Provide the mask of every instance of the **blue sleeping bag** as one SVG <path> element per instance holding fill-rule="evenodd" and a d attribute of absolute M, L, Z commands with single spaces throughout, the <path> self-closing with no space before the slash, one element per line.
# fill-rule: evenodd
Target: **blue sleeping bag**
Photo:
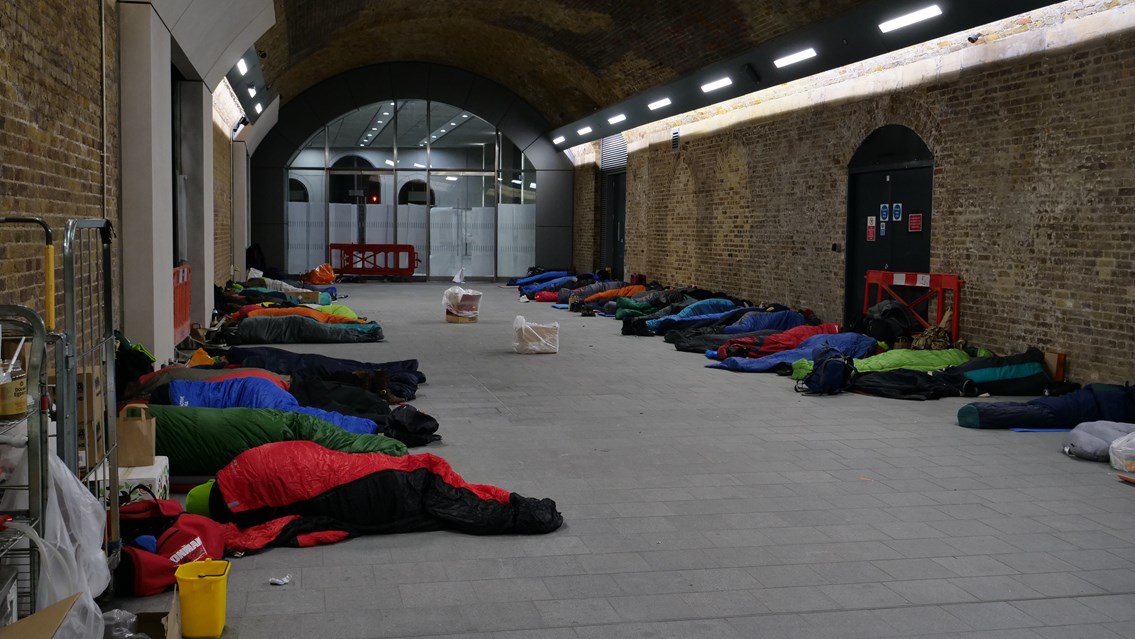
<path fill-rule="evenodd" d="M 735 323 L 724 328 L 724 334 L 745 333 L 773 329 L 784 331 L 805 324 L 807 320 L 799 312 L 788 310 L 769 312 L 756 311 L 746 314 Z"/>
<path fill-rule="evenodd" d="M 722 314 L 735 308 L 736 304 L 730 300 L 715 298 L 695 302 L 685 307 L 678 313 L 664 317 L 647 321 L 646 325 L 649 330 L 656 333 L 665 320 L 671 320 L 698 317 L 707 315 Z"/>
<path fill-rule="evenodd" d="M 546 282 L 542 282 L 520 287 L 519 291 L 521 295 L 532 295 L 539 291 L 552 290 L 558 291 L 566 283 L 578 280 L 575 276 L 564 276 Z"/>
<path fill-rule="evenodd" d="M 510 279 L 507 285 L 512 286 L 524 286 L 537 283 L 573 275 L 572 271 L 563 270 L 559 271 L 549 271 L 525 277 Z"/>
<path fill-rule="evenodd" d="M 720 362 L 706 365 L 710 368 L 716 368 L 742 372 L 767 372 L 782 364 L 790 365 L 797 360 L 802 359 L 813 360 L 816 352 L 825 347 L 829 346 L 839 349 L 847 358 L 863 358 L 876 347 L 877 340 L 869 336 L 856 333 L 840 333 L 815 335 L 804 340 L 797 348 L 757 358 L 730 357 Z"/>
<path fill-rule="evenodd" d="M 270 381 L 259 377 L 229 379 L 218 382 L 179 380 L 171 381 L 169 385 L 170 404 L 180 406 L 211 408 L 267 408 L 310 415 L 332 423 L 351 433 L 362 434 L 375 434 L 378 429 L 376 423 L 372 420 L 309 407 L 300 406 L 296 398 Z"/>

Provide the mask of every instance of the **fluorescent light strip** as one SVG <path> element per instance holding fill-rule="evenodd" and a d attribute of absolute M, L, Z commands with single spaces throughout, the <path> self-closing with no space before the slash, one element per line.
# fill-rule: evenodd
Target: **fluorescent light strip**
<path fill-rule="evenodd" d="M 774 60 L 774 64 L 777 68 L 781 68 L 816 56 L 817 52 L 812 48 L 809 48 L 802 51 Z"/>
<path fill-rule="evenodd" d="M 537 183 L 533 182 L 529 184 L 529 188 L 534 189 L 536 189 L 536 184 Z"/>
<path fill-rule="evenodd" d="M 515 180 L 511 180 L 511 183 L 518 185 L 523 185 L 523 183 L 521 180 L 517 180 L 513 179 Z"/>
<path fill-rule="evenodd" d="M 882 23 L 878 25 L 881 32 L 886 33 L 932 18 L 942 15 L 942 11 L 938 5 L 932 5 L 927 7 Z"/>
<path fill-rule="evenodd" d="M 582 128 L 577 131 L 577 134 L 581 136 L 586 135 L 592 132 L 592 128 L 589 126 L 587 126 Z"/>
<path fill-rule="evenodd" d="M 731 85 L 732 81 L 730 77 L 725 77 L 700 86 L 704 94 Z"/>
<path fill-rule="evenodd" d="M 618 114 L 608 119 L 609 124 L 616 124 L 622 122 L 626 120 L 625 114 Z"/>
<path fill-rule="evenodd" d="M 244 76 L 247 72 L 248 68 L 242 57 L 238 61 L 236 66 L 241 76 Z"/>
<path fill-rule="evenodd" d="M 395 165 L 394 161 L 387 159 L 389 160 L 385 160 L 385 164 L 389 166 L 393 166 Z"/>
<path fill-rule="evenodd" d="M 416 168 L 426 168 L 425 165 L 418 163 L 413 163 L 413 166 Z"/>
<path fill-rule="evenodd" d="M 648 104 L 648 108 L 651 110 L 656 110 L 663 107 L 671 105 L 671 100 L 668 98 L 664 98 L 662 99 Z"/>
<path fill-rule="evenodd" d="M 565 141 L 566 140 L 565 136 L 558 136 L 552 140 L 553 144 L 557 144 L 557 145 Z"/>
<path fill-rule="evenodd" d="M 452 176 L 447 176 L 445 179 L 448 181 L 458 181 L 458 177 Z"/>

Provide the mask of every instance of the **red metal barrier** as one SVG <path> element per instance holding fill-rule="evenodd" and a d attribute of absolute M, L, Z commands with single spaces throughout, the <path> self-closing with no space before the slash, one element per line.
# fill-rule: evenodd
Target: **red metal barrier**
<path fill-rule="evenodd" d="M 334 243 L 330 245 L 332 265 L 335 271 L 342 274 L 379 277 L 408 277 L 413 275 L 418 261 L 414 245 L 408 244 L 342 244 Z"/>
<path fill-rule="evenodd" d="M 956 342 L 959 336 L 960 296 L 964 282 L 957 274 L 948 274 L 896 272 L 868 270 L 866 274 L 866 283 L 863 310 L 865 315 L 870 306 L 884 300 L 884 293 L 903 304 L 926 329 L 933 325 L 917 311 L 917 307 L 933 298 L 936 298 L 936 319 L 934 324 L 942 323 L 946 307 L 946 293 L 951 292 L 950 306 L 952 310 L 950 321 L 951 340 Z M 893 290 L 891 286 L 901 286 L 927 288 L 926 292 L 910 302 Z M 872 285 L 876 291 L 874 303 L 871 296 Z"/>
<path fill-rule="evenodd" d="M 192 322 L 191 313 L 191 269 L 188 264 L 173 268 L 174 318 L 174 330 L 175 344 L 180 343 L 190 335 Z"/>

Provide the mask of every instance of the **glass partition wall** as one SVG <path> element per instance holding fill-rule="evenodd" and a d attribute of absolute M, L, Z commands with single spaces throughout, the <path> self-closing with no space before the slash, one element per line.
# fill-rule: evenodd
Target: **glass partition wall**
<path fill-rule="evenodd" d="M 308 140 L 289 164 L 288 232 L 288 271 L 299 274 L 329 259 L 329 243 L 388 244 L 413 244 L 419 260 L 415 275 L 448 280 L 461 269 L 470 278 L 502 278 L 522 276 L 535 261 L 535 219 L 536 175 L 521 151 L 489 123 L 467 111 L 443 103 L 420 100 L 392 100 L 366 106 L 327 124 Z"/>

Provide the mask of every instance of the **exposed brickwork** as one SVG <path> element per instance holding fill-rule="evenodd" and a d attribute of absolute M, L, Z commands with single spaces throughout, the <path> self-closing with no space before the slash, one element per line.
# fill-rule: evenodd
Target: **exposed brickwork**
<path fill-rule="evenodd" d="M 707 0 L 691 3 L 659 2 L 652 0 L 545 0 L 537 3 L 502 0 L 456 3 L 439 0 L 390 0 L 380 3 L 357 0 L 276 0 L 276 24 L 256 43 L 267 55 L 262 62 L 267 83 L 286 101 L 323 79 L 363 65 L 408 60 L 452 64 L 502 84 L 535 106 L 555 126 L 583 117 L 595 109 L 675 79 L 715 61 L 730 58 L 784 33 L 844 13 L 867 0 L 798 0 L 772 3 L 747 0 Z"/>
<path fill-rule="evenodd" d="M 1135 31 L 1068 48 L 964 70 L 938 82 L 892 94 L 830 103 L 739 123 L 684 140 L 679 155 L 670 152 L 669 125 L 641 129 L 628 161 L 628 231 L 626 268 L 667 282 L 725 289 L 755 299 L 811 306 L 825 318 L 842 317 L 844 256 L 829 249 L 846 241 L 847 163 L 866 135 L 883 124 L 904 124 L 920 134 L 935 154 L 932 271 L 961 273 L 966 281 L 961 319 L 963 336 L 1004 353 L 1032 344 L 1070 353 L 1070 373 L 1079 381 L 1130 379 L 1131 318 L 1135 308 L 1135 266 L 1130 243 L 1135 234 L 1135 175 L 1130 167 L 1135 145 Z"/>
<path fill-rule="evenodd" d="M 232 235 L 231 231 L 232 191 L 231 143 L 229 133 L 214 122 L 213 131 L 213 157 L 214 211 L 214 268 L 215 284 L 222 285 L 232 277 Z"/>
<path fill-rule="evenodd" d="M 118 57 L 117 16 L 115 3 L 76 3 L 65 0 L 42 0 L 38 2 L 0 2 L 0 215 L 29 215 L 45 218 L 55 230 L 56 253 L 57 311 L 62 311 L 62 256 L 63 232 L 67 218 L 104 217 L 104 171 L 107 188 L 105 210 L 117 223 L 118 200 Z M 43 234 L 32 227 L 0 227 L 0 303 L 23 303 L 43 312 Z M 107 159 L 103 163 L 102 82 L 103 61 L 100 39 L 100 7 L 106 14 Z M 120 278 L 115 267 L 116 289 Z"/>
<path fill-rule="evenodd" d="M 598 161 L 600 144 L 595 142 L 573 149 L 577 165 L 574 184 L 574 225 L 572 265 L 581 272 L 589 272 L 598 267 L 601 260 L 600 244 L 600 226 L 601 222 Z"/>

